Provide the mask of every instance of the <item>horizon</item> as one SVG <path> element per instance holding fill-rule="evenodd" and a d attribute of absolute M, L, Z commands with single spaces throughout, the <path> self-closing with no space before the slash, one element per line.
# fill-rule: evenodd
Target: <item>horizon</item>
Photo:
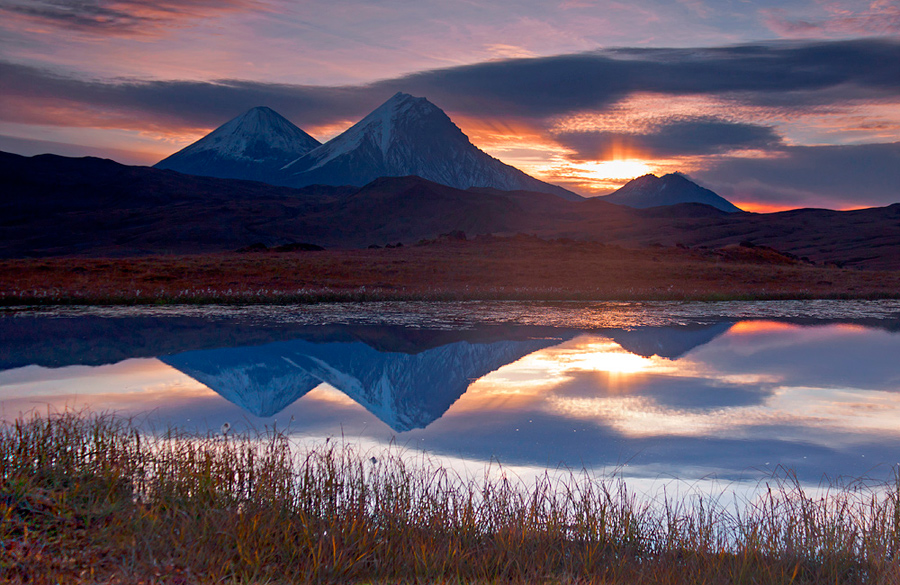
<path fill-rule="evenodd" d="M 678 171 L 749 212 L 813 207 L 847 210 L 889 205 L 900 200 L 900 4 L 884 0 L 823 3 L 807 0 L 747 7 L 697 0 L 666 4 L 648 0 L 625 6 L 610 2 L 566 1 L 551 5 L 494 3 L 452 7 L 430 2 L 409 6 L 393 1 L 372 6 L 358 0 L 297 6 L 278 0 L 230 0 L 213 6 L 202 0 L 145 4 L 139 0 L 97 0 L 69 7 L 53 0 L 1 2 L 4 92 L 0 96 L 0 150 L 28 156 L 43 153 L 110 158 L 124 164 L 155 164 L 252 107 L 268 106 L 321 142 L 334 138 L 398 91 L 425 98 L 446 112 L 477 148 L 535 177 L 587 196 L 606 195 L 638 176 Z"/>

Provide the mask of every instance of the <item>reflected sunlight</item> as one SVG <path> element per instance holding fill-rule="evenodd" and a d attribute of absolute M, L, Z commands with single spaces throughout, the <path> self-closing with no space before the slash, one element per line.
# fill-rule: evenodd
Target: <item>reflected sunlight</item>
<path fill-rule="evenodd" d="M 570 366 L 587 370 L 607 372 L 614 374 L 631 374 L 647 370 L 653 366 L 653 360 L 631 353 L 609 352 L 599 352 L 597 353 L 585 353 L 569 362 Z"/>
<path fill-rule="evenodd" d="M 728 331 L 728 335 L 748 335 L 760 333 L 783 332 L 800 329 L 799 325 L 775 321 L 761 320 L 759 321 L 740 321 L 731 326 Z"/>
<path fill-rule="evenodd" d="M 354 407 L 360 409 L 364 408 L 354 400 L 339 390 L 328 384 L 323 382 L 308 392 L 299 399 L 305 403 L 316 401 L 324 403 L 337 404 Z"/>

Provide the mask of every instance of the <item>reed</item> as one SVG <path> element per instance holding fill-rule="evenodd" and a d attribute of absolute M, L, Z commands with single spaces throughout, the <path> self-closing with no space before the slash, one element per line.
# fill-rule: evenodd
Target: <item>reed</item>
<path fill-rule="evenodd" d="M 0 579 L 13 583 L 645 583 L 897 583 L 900 579 L 900 475 L 890 484 L 834 483 L 810 495 L 789 471 L 772 478 L 762 496 L 732 507 L 713 498 L 691 501 L 669 497 L 655 503 L 635 496 L 623 481 L 574 474 L 561 478 L 546 476 L 528 485 L 499 473 L 469 479 L 426 459 L 392 449 L 372 454 L 332 440 L 313 448 L 299 448 L 286 434 L 272 430 L 227 436 L 142 433 L 129 421 L 109 416 L 68 414 L 19 419 L 2 426 L 0 442 Z"/>

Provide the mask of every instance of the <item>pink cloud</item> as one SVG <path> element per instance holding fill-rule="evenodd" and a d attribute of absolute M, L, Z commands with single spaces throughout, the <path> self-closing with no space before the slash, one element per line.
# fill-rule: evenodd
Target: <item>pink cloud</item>
<path fill-rule="evenodd" d="M 0 4 L 0 13 L 9 19 L 7 26 L 14 22 L 23 22 L 42 27 L 56 28 L 89 36 L 114 37 L 160 37 L 169 29 L 181 28 L 196 20 L 265 9 L 265 4 L 260 0 L 84 0 L 76 2 L 61 0 L 28 0 Z"/>
<path fill-rule="evenodd" d="M 822 3 L 824 14 L 818 17 L 800 18 L 783 9 L 767 9 L 762 11 L 767 26 L 773 31 L 783 36 L 793 38 L 813 38 L 861 35 L 892 35 L 900 33 L 900 3 L 895 0 L 872 0 L 869 4 L 858 9 L 848 8 L 846 4 L 830 3 Z"/>

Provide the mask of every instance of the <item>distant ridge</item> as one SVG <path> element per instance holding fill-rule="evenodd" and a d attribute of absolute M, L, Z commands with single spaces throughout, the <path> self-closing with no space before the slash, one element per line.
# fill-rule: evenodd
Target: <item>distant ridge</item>
<path fill-rule="evenodd" d="M 702 187 L 691 181 L 680 173 L 671 173 L 660 177 L 650 174 L 634 179 L 613 193 L 604 197 L 603 200 L 608 202 L 640 209 L 689 203 L 699 203 L 711 206 L 729 213 L 744 211 L 711 190 Z"/>
<path fill-rule="evenodd" d="M 187 174 L 214 177 L 263 181 L 271 183 L 274 176 L 281 167 L 300 156 L 319 146 L 319 142 L 273 110 L 267 107 L 256 107 L 227 122 L 196 142 L 157 163 L 154 168 L 173 170 Z"/>
<path fill-rule="evenodd" d="M 886 207 L 847 211 L 801 209 L 775 213 L 727 213 L 705 204 L 689 203 L 640 210 L 607 202 L 601 197 L 569 202 L 551 194 L 525 191 L 501 191 L 487 188 L 460 190 L 415 177 L 383 177 L 362 188 L 318 185 L 294 189 L 250 181 L 204 177 L 139 166 L 124 166 L 109 160 L 48 155 L 29 157 L 0 152 L 0 258 L 63 256 L 138 256 L 148 254 L 186 254 L 233 251 L 258 243 L 273 247 L 303 242 L 330 248 L 356 248 L 402 242 L 406 245 L 459 230 L 469 235 L 490 234 L 508 236 L 520 233 L 629 246 L 683 245 L 716 249 L 748 242 L 821 263 L 880 270 L 900 270 L 900 203 Z"/>
<path fill-rule="evenodd" d="M 356 124 L 340 135 L 286 165 L 277 183 L 293 187 L 300 187 L 315 184 L 363 186 L 380 177 L 397 177 L 413 175 L 438 183 L 459 189 L 486 187 L 507 191 L 524 190 L 550 193 L 575 202 L 583 198 L 561 187 L 543 182 L 490 156 L 476 147 L 442 110 L 424 98 L 412 96 L 401 92 L 396 94 Z"/>

